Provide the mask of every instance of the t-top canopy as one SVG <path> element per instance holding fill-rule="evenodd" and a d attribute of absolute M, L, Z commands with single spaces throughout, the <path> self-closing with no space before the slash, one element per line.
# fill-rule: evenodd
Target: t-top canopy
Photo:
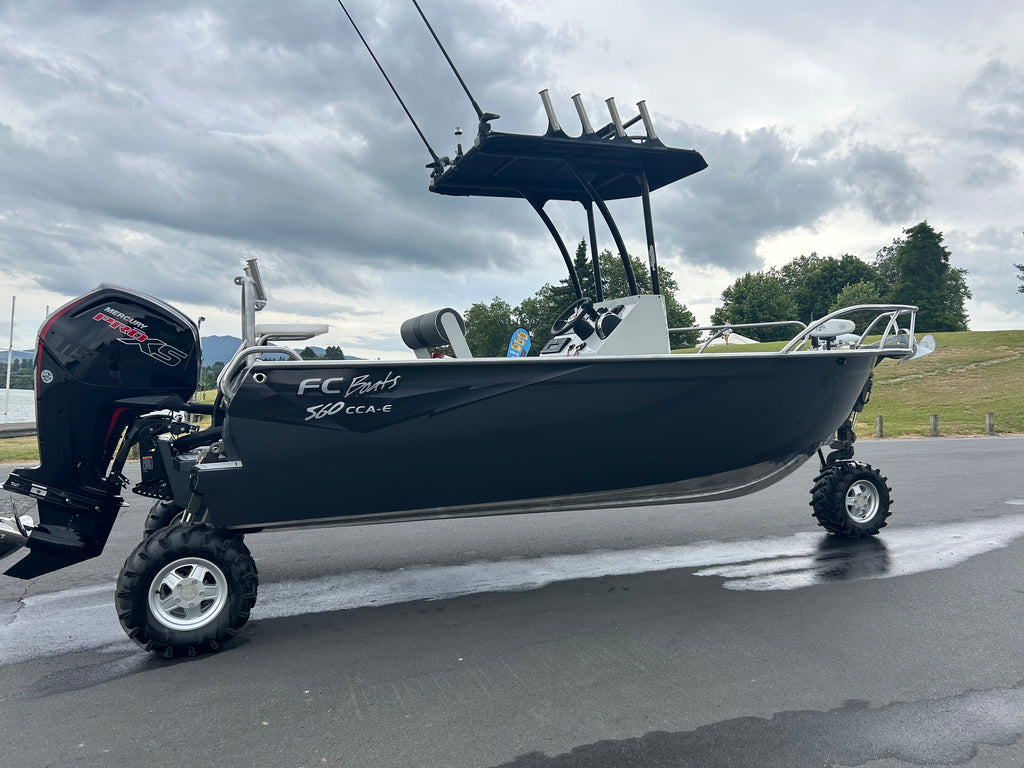
<path fill-rule="evenodd" d="M 649 190 L 655 190 L 705 169 L 708 164 L 696 150 L 669 148 L 656 139 L 629 137 L 602 137 L 596 133 L 573 138 L 559 131 L 539 136 L 506 133 L 483 130 L 477 138 L 475 145 L 431 181 L 430 191 L 447 195 L 506 197 L 522 197 L 541 200 L 566 200 L 583 202 L 592 199 L 578 175 L 583 174 L 602 200 L 611 200 L 642 196 L 642 174 L 646 173 Z"/>
<path fill-rule="evenodd" d="M 644 101 L 637 103 L 638 115 L 623 123 L 612 97 L 606 100 L 612 122 L 594 131 L 579 94 L 573 97 L 583 130 L 579 137 L 571 137 L 562 130 L 546 90 L 539 92 L 549 121 L 546 134 L 534 136 L 493 131 L 489 123 L 499 115 L 482 112 L 474 102 L 480 121 L 474 146 L 463 154 L 460 144 L 454 161 L 432 154 L 430 191 L 452 196 L 481 196 L 526 199 L 542 219 L 559 248 L 577 297 L 582 297 L 582 289 L 566 244 L 543 207 L 549 200 L 579 201 L 587 211 L 595 284 L 599 301 L 602 296 L 593 207 L 597 205 L 617 245 L 631 294 L 639 292 L 625 244 L 605 201 L 641 197 L 653 294 L 660 292 L 650 201 L 650 190 L 658 189 L 707 168 L 707 163 L 698 151 L 666 147 L 656 135 Z M 642 120 L 645 134 L 629 136 L 625 129 Z"/>

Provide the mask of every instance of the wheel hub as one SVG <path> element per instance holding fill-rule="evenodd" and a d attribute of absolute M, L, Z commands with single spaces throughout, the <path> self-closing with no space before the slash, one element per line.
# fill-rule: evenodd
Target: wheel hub
<path fill-rule="evenodd" d="M 165 627 L 176 630 L 193 630 L 203 627 L 217 619 L 227 603 L 228 585 L 223 571 L 212 561 L 199 557 L 181 558 L 168 564 L 158 572 L 152 581 L 149 596 L 149 608 L 154 619 Z"/>
<path fill-rule="evenodd" d="M 192 602 L 203 593 L 198 588 L 198 583 L 195 579 L 191 579 L 175 587 L 176 599 Z"/>
<path fill-rule="evenodd" d="M 846 507 L 848 516 L 858 523 L 865 523 L 869 521 L 877 514 L 880 504 L 879 493 L 876 487 L 870 482 L 860 480 L 853 483 L 848 490 L 846 496 Z"/>

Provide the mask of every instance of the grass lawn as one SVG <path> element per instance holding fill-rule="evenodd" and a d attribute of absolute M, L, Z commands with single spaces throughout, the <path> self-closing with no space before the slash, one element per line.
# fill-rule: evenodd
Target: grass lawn
<path fill-rule="evenodd" d="M 0 439 L 0 463 L 19 463 L 36 462 L 38 458 L 37 440 L 35 436 L 26 436 Z M 5 480 L 3 476 L 0 481 Z"/>
<path fill-rule="evenodd" d="M 1024 433 L 1024 331 L 989 331 L 935 334 L 937 350 L 928 356 L 902 364 L 884 361 L 877 367 L 872 397 L 861 415 L 856 430 L 859 437 L 875 435 L 876 416 L 882 415 L 885 436 L 930 434 L 930 415 L 937 415 L 940 435 L 969 435 L 984 434 L 986 425 L 986 413 L 993 413 L 996 433 Z"/>

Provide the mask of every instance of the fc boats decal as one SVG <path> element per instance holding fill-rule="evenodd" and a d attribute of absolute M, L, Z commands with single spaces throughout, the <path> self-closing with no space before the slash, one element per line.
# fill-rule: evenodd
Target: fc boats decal
<path fill-rule="evenodd" d="M 389 371 L 383 378 L 372 378 L 372 374 L 364 374 L 353 377 L 344 391 L 344 397 L 350 397 L 354 395 L 366 395 L 396 390 L 402 377 Z M 299 382 L 296 394 L 303 395 L 312 390 L 318 390 L 325 394 L 339 394 L 343 393 L 342 386 L 346 382 L 346 377 L 310 377 Z"/>
<path fill-rule="evenodd" d="M 318 421 L 327 417 L 343 414 L 350 415 L 388 414 L 392 412 L 393 403 L 376 404 L 368 403 L 353 403 L 348 400 L 353 397 L 364 397 L 393 391 L 399 386 L 402 376 L 389 371 L 383 377 L 372 374 L 362 374 L 354 376 L 349 379 L 343 376 L 329 377 L 309 377 L 298 382 L 296 394 L 302 396 L 311 393 L 336 394 L 343 395 L 344 400 L 322 403 L 307 407 L 305 421 Z"/>
<path fill-rule="evenodd" d="M 478 372 L 475 381 L 468 383 L 453 371 L 421 371 L 417 365 L 404 369 L 329 368 L 289 370 L 290 366 L 278 368 L 261 366 L 255 370 L 267 377 L 246 377 L 229 407 L 230 417 L 240 420 L 254 419 L 365 433 L 375 431 L 415 419 L 429 418 L 507 393 L 566 376 L 588 366 L 581 365 L 557 366 L 544 365 L 528 370 L 520 368 L 513 373 L 501 366 Z"/>

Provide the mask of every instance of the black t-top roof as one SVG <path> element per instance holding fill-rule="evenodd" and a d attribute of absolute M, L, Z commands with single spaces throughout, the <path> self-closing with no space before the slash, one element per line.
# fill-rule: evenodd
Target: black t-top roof
<path fill-rule="evenodd" d="M 592 184 L 601 199 L 610 200 L 637 197 L 642 195 L 641 173 L 646 172 L 649 189 L 655 190 L 705 169 L 708 164 L 696 150 L 669 148 L 658 139 L 631 137 L 609 137 L 590 134 L 575 138 L 558 131 L 539 136 L 505 133 L 489 130 L 484 126 L 473 147 L 431 179 L 430 190 L 440 194 L 461 196 L 524 197 L 541 201 L 554 200 L 586 201 L 592 198 L 572 168 L 574 168 Z"/>

